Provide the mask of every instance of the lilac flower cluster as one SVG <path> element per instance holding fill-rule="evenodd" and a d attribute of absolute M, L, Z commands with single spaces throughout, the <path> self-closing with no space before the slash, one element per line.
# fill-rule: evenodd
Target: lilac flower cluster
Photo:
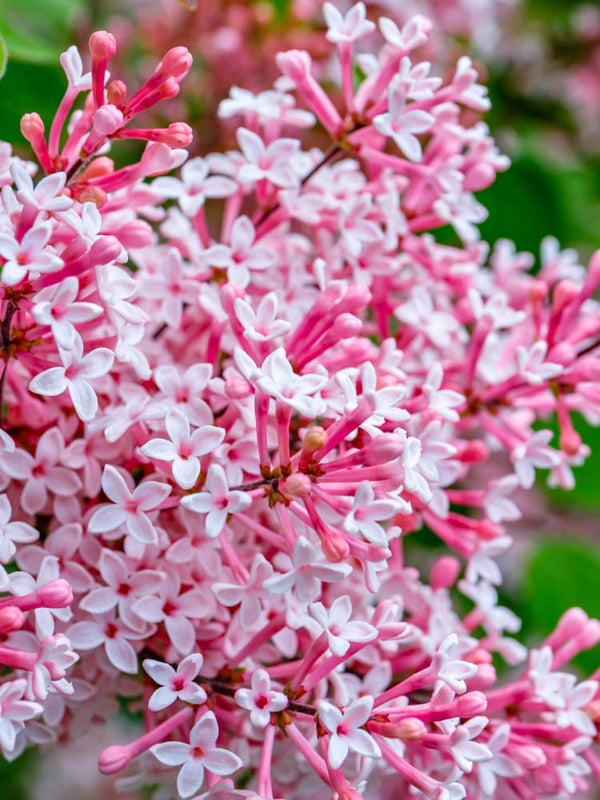
<path fill-rule="evenodd" d="M 417 55 L 433 26 L 418 15 L 401 26 L 384 17 L 376 30 L 360 1 L 345 14 L 326 3 L 327 38 L 338 58 L 343 107 L 335 104 L 312 74 L 308 52 L 279 53 L 280 80 L 259 96 L 233 89 L 221 112 L 239 121 L 236 150 L 186 161 L 178 178 L 165 175 L 185 161 L 191 132 L 185 122 L 158 129 L 129 128 L 132 117 L 176 92 L 192 61 L 184 47 L 169 51 L 148 81 L 135 93 L 107 72 L 117 44 L 108 32 L 92 34 L 90 74 L 73 47 L 61 57 L 69 84 L 47 137 L 40 117 L 28 113 L 21 126 L 46 176 L 34 183 L 35 166 L 0 150 L 1 377 L 0 614 L 0 749 L 11 760 L 28 746 L 76 737 L 91 723 L 114 714 L 118 700 L 143 713 L 145 732 L 135 741 L 103 750 L 99 768 L 107 774 L 130 770 L 120 785 L 152 784 L 161 798 L 389 800 L 408 794 L 439 800 L 563 798 L 598 782 L 600 759 L 594 745 L 600 713 L 599 672 L 581 683 L 563 669 L 573 656 L 600 641 L 600 625 L 577 608 L 566 613 L 551 636 L 530 654 L 514 637 L 520 620 L 497 602 L 500 574 L 494 559 L 512 544 L 503 524 L 519 518 L 514 489 L 532 487 L 538 467 L 565 488 L 588 452 L 572 425 L 574 410 L 594 424 L 600 417 L 598 377 L 600 256 L 586 270 L 551 238 L 542 243 L 542 269 L 532 274 L 533 259 L 501 241 L 490 255 L 476 228 L 487 212 L 473 196 L 509 165 L 476 115 L 490 105 L 470 59 L 462 57 L 447 81 Z M 454 552 L 435 560 L 428 577 L 404 561 L 404 538 L 428 528 Z M 134 137 L 148 142 L 138 163 L 116 169 L 108 153 L 114 140 Z M 303 149 L 295 130 L 319 124 L 331 138 L 327 149 Z M 431 231 L 451 225 L 457 244 L 439 244 Z M 455 588 L 473 605 L 463 617 L 452 607 Z M 537 423 L 552 414 L 560 424 L 559 441 Z M 512 666 L 508 679 L 496 680 L 497 657 Z M 367 38 L 374 52 L 357 54 L 354 43 Z M 499 466 L 491 479 L 479 468 L 492 460 Z"/>

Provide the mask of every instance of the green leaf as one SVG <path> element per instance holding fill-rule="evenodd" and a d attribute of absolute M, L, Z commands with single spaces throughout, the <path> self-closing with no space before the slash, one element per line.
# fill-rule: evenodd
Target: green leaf
<path fill-rule="evenodd" d="M 521 611 L 524 634 L 539 640 L 552 632 L 561 615 L 572 606 L 582 607 L 590 617 L 600 618 L 600 594 L 597 589 L 600 572 L 600 549 L 589 542 L 564 538 L 545 542 L 536 548 L 526 569 L 522 596 L 523 604 Z M 600 645 L 579 655 L 575 662 L 587 675 L 600 666 Z"/>
<path fill-rule="evenodd" d="M 12 60 L 33 64 L 52 64 L 57 63 L 61 51 L 59 46 L 54 46 L 31 36 L 27 36 L 12 28 L 0 18 L 0 36 L 2 38 L 9 57 Z"/>
<path fill-rule="evenodd" d="M 5 75 L 8 58 L 8 52 L 6 44 L 4 37 L 0 33 L 0 79 Z"/>
<path fill-rule="evenodd" d="M 23 114 L 36 111 L 40 114 L 48 129 L 66 87 L 66 80 L 60 68 L 9 60 L 2 84 L 2 113 L 0 117 L 0 139 L 16 144 L 27 146 L 20 132 L 20 120 Z"/>

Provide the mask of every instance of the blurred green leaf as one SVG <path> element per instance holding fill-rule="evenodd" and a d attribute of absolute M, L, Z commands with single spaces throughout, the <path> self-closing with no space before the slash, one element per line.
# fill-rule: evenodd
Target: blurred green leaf
<path fill-rule="evenodd" d="M 582 607 L 590 617 L 600 618 L 600 593 L 596 590 L 600 572 L 600 548 L 583 540 L 564 539 L 545 541 L 535 549 L 525 572 L 521 610 L 524 634 L 539 639 L 546 636 L 553 630 L 561 615 L 568 609 L 574 606 Z M 600 645 L 577 656 L 575 663 L 588 675 L 600 666 Z"/>
<path fill-rule="evenodd" d="M 24 35 L 17 30 L 11 27 L 0 18 L 0 35 L 3 40 L 8 54 L 11 60 L 34 64 L 50 64 L 57 63 L 60 53 L 60 48 L 32 37 Z"/>
<path fill-rule="evenodd" d="M 35 111 L 40 114 L 48 129 L 57 107 L 66 88 L 66 81 L 60 68 L 9 60 L 5 75 L 2 82 L 2 113 L 0 117 L 0 139 L 16 144 L 25 145 L 20 130 L 20 120 L 23 114 Z"/>
<path fill-rule="evenodd" d="M 8 57 L 8 53 L 6 43 L 4 38 L 0 33 L 0 79 L 5 75 Z"/>
<path fill-rule="evenodd" d="M 72 33 L 76 22 L 87 6 L 80 0 L 30 0 L 26 3 L 17 3 L 7 0 L 0 0 L 0 33 L 4 38 L 10 59 L 32 64 L 57 64 L 59 55 L 68 45 L 72 44 Z"/>

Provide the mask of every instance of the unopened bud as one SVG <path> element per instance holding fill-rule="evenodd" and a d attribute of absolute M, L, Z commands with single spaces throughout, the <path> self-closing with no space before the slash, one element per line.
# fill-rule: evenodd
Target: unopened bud
<path fill-rule="evenodd" d="M 122 127 L 124 123 L 123 114 L 115 105 L 105 104 L 96 110 L 93 116 L 93 128 L 96 133 L 101 136 L 109 136 L 113 134 Z"/>
<path fill-rule="evenodd" d="M 23 626 L 25 619 L 23 612 L 17 606 L 7 606 L 7 607 L 0 609 L 0 634 L 5 634 L 19 629 Z"/>
<path fill-rule="evenodd" d="M 464 463 L 478 463 L 487 460 L 489 456 L 489 448 L 486 443 L 480 440 L 475 440 L 465 443 L 465 446 L 460 448 L 457 454 L 457 458 Z"/>
<path fill-rule="evenodd" d="M 334 563 L 340 562 L 347 558 L 350 550 L 345 538 L 341 535 L 330 531 L 327 535 L 321 537 L 321 544 L 324 555 L 330 561 Z"/>
<path fill-rule="evenodd" d="M 102 61 L 106 62 L 116 54 L 117 48 L 117 43 L 115 37 L 110 33 L 106 31 L 98 31 L 91 34 L 88 41 L 90 52 L 94 61 L 98 62 Z"/>
<path fill-rule="evenodd" d="M 242 399 L 252 394 L 252 387 L 242 376 L 230 376 L 225 381 L 225 385 L 224 387 L 225 393 L 230 399 L 235 400 Z"/>
<path fill-rule="evenodd" d="M 459 716 L 465 718 L 469 718 L 480 714 L 486 710 L 487 706 L 487 698 L 484 693 L 477 691 L 471 691 L 459 697 L 456 702 Z"/>
<path fill-rule="evenodd" d="M 308 53 L 302 50 L 291 50 L 286 52 L 281 52 L 276 55 L 276 64 L 282 73 L 295 82 L 300 83 L 305 80 L 310 73 L 311 67 L 311 59 Z"/>
<path fill-rule="evenodd" d="M 489 187 L 494 181 L 496 177 L 496 171 L 491 164 L 484 162 L 480 162 L 469 169 L 465 176 L 464 184 L 463 185 L 465 190 L 471 192 L 480 191 Z"/>
<path fill-rule="evenodd" d="M 187 75 L 192 65 L 193 61 L 192 55 L 186 47 L 178 46 L 169 50 L 163 58 L 159 66 L 160 72 L 167 76 L 174 78 L 178 83 Z"/>
<path fill-rule="evenodd" d="M 70 585 L 65 579 L 59 578 L 49 582 L 39 589 L 36 594 L 41 606 L 54 609 L 68 607 L 73 601 L 73 591 Z"/>
<path fill-rule="evenodd" d="M 100 772 L 104 774 L 113 774 L 123 769 L 129 762 L 131 758 L 130 751 L 126 746 L 117 746 L 106 747 L 100 755 L 98 765 Z"/>
<path fill-rule="evenodd" d="M 312 484 L 310 478 L 306 475 L 302 473 L 294 473 L 279 484 L 280 490 L 285 494 L 286 494 L 298 497 L 304 497 L 310 493 Z"/>
<path fill-rule="evenodd" d="M 403 441 L 401 437 L 394 434 L 386 434 L 384 433 L 375 437 L 367 446 L 364 451 L 366 465 L 375 465 L 389 462 L 399 456 L 403 448 Z"/>
<path fill-rule="evenodd" d="M 98 208 L 101 208 L 107 201 L 107 194 L 101 188 L 89 185 L 78 191 L 74 190 L 74 196 L 80 203 L 91 202 Z"/>
<path fill-rule="evenodd" d="M 405 718 L 394 725 L 394 738 L 396 738 L 406 742 L 413 742 L 422 740 L 427 733 L 427 728 L 423 721 L 415 717 L 411 718 Z"/>
<path fill-rule="evenodd" d="M 113 80 L 108 84 L 106 92 L 107 102 L 115 106 L 120 107 L 125 104 L 127 93 L 127 86 L 122 80 Z"/>
<path fill-rule="evenodd" d="M 448 588 L 455 584 L 461 569 L 461 564 L 454 556 L 444 556 L 437 559 L 432 566 L 430 573 L 430 582 L 433 589 Z"/>
<path fill-rule="evenodd" d="M 33 112 L 22 115 L 20 123 L 21 134 L 29 141 L 36 136 L 43 135 L 45 129 L 43 121 L 37 112 Z"/>
<path fill-rule="evenodd" d="M 78 177 L 78 181 L 81 182 L 103 177 L 114 172 L 114 162 L 110 158 L 103 156 L 95 158 Z"/>
<path fill-rule="evenodd" d="M 574 455 L 579 452 L 582 442 L 580 435 L 572 428 L 568 429 L 568 428 L 561 431 L 559 439 L 559 447 L 566 455 Z"/>
<path fill-rule="evenodd" d="M 305 435 L 302 444 L 302 451 L 306 453 L 313 453 L 324 447 L 327 442 L 327 433 L 321 426 L 316 426 L 309 429 Z"/>
<path fill-rule="evenodd" d="M 552 299 L 552 309 L 555 314 L 567 305 L 572 302 L 575 297 L 579 294 L 579 288 L 575 282 L 569 279 L 564 279 L 556 284 L 553 290 Z"/>
<path fill-rule="evenodd" d="M 528 771 L 537 770 L 546 764 L 547 760 L 543 750 L 535 745 L 521 745 L 510 754 L 516 761 Z"/>

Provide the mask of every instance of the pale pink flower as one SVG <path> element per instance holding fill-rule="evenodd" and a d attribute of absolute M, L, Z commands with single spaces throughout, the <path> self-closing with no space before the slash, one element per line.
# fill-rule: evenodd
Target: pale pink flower
<path fill-rule="evenodd" d="M 151 659 L 145 659 L 142 665 L 147 674 L 160 686 L 151 696 L 148 702 L 149 709 L 153 711 L 160 711 L 171 705 L 178 699 L 184 702 L 194 704 L 203 704 L 206 699 L 206 693 L 194 680 L 202 667 L 203 659 L 199 653 L 192 653 L 184 658 L 179 664 L 176 671 L 168 664 Z"/>
<path fill-rule="evenodd" d="M 249 507 L 252 501 L 249 495 L 242 491 L 230 490 L 223 467 L 214 463 L 209 469 L 202 492 L 184 496 L 181 501 L 182 505 L 192 511 L 200 513 L 206 513 L 206 534 L 210 539 L 218 536 L 224 528 L 228 515 L 242 511 Z"/>
<path fill-rule="evenodd" d="M 4 260 L 1 275 L 3 283 L 9 286 L 20 284 L 30 273 L 33 277 L 38 273 L 45 273 L 57 271 L 63 266 L 63 262 L 52 246 L 48 244 L 52 234 L 52 225 L 48 222 L 42 222 L 29 229 L 20 241 L 6 233 L 0 233 L 0 255 Z"/>
<path fill-rule="evenodd" d="M 328 754 L 328 760 L 331 767 L 336 770 L 342 765 L 351 751 L 368 758 L 379 758 L 381 754 L 380 748 L 370 734 L 361 727 L 369 720 L 373 705 L 373 697 L 366 695 L 355 700 L 342 710 L 328 702 L 323 700 L 318 701 L 317 707 L 320 721 L 329 733 Z"/>
<path fill-rule="evenodd" d="M 41 715 L 43 708 L 39 703 L 24 698 L 27 688 L 27 680 L 20 678 L 0 684 L 0 747 L 5 757 L 9 756 L 15 749 L 17 735 L 24 727 L 25 722 Z"/>
<path fill-rule="evenodd" d="M 140 631 L 131 630 L 121 619 L 115 617 L 114 613 L 96 614 L 94 620 L 76 622 L 67 630 L 67 634 L 73 646 L 78 650 L 94 650 L 102 646 L 108 659 L 116 669 L 129 674 L 135 674 L 138 670 L 138 659 L 136 651 L 130 640 L 137 641 L 146 639 L 150 634 L 152 628 L 148 626 Z"/>
<path fill-rule="evenodd" d="M 411 109 L 410 105 L 406 105 L 407 94 L 405 86 L 398 80 L 394 80 L 390 85 L 388 92 L 388 111 L 375 117 L 374 124 L 377 130 L 382 134 L 391 138 L 399 149 L 412 161 L 416 162 L 422 160 L 422 149 L 420 141 L 415 134 L 422 134 L 428 132 L 434 124 L 434 117 L 426 111 Z"/>
<path fill-rule="evenodd" d="M 50 326 L 54 337 L 59 347 L 67 350 L 73 346 L 76 333 L 74 324 L 87 322 L 96 318 L 102 313 L 102 307 L 95 303 L 75 301 L 79 294 L 79 282 L 75 276 L 69 276 L 63 280 L 55 287 L 43 290 L 35 296 L 32 315 L 39 324 Z"/>
<path fill-rule="evenodd" d="M 288 704 L 288 698 L 282 692 L 272 689 L 269 675 L 264 669 L 256 669 L 252 676 L 250 689 L 244 688 L 238 689 L 235 694 L 236 703 L 243 708 L 249 710 L 252 724 L 258 727 L 265 727 L 269 724 L 272 713 L 276 713 L 286 708 Z"/>
<path fill-rule="evenodd" d="M 177 790 L 181 798 L 189 798 L 200 789 L 204 780 L 205 768 L 217 775 L 229 775 L 241 767 L 243 763 L 238 756 L 226 749 L 214 747 L 220 731 L 214 712 L 209 711 L 196 723 L 190 732 L 189 743 L 171 741 L 155 745 L 150 749 L 154 756 L 165 766 L 181 766 L 177 778 Z"/>
<path fill-rule="evenodd" d="M 6 494 L 0 496 L 0 563 L 5 564 L 11 562 L 17 550 L 16 543 L 20 544 L 33 542 L 39 537 L 39 533 L 30 525 L 21 521 L 11 521 L 12 513 L 11 505 Z"/>
<path fill-rule="evenodd" d="M 104 376 L 112 367 L 114 360 L 114 353 L 107 348 L 100 347 L 83 356 L 83 341 L 79 335 L 73 335 L 69 349 L 59 351 L 63 362 L 63 367 L 53 367 L 35 376 L 29 384 L 30 391 L 43 395 L 53 397 L 68 391 L 76 413 L 84 421 L 90 421 L 98 413 L 98 400 L 94 389 L 89 381 Z"/>
<path fill-rule="evenodd" d="M 488 746 L 480 742 L 474 741 L 488 725 L 488 718 L 483 716 L 475 716 L 456 728 L 450 736 L 450 751 L 459 769 L 466 773 L 471 772 L 474 764 L 492 759 L 493 755 Z"/>
<path fill-rule="evenodd" d="M 142 544 L 152 544 L 158 541 L 157 532 L 147 512 L 155 510 L 172 491 L 169 485 L 155 481 L 146 481 L 131 490 L 120 472 L 114 466 L 106 465 L 102 477 L 102 487 L 105 494 L 113 502 L 96 509 L 89 520 L 88 530 L 93 533 L 108 533 L 124 527 L 129 535 Z"/>
<path fill-rule="evenodd" d="M 141 447 L 141 452 L 148 457 L 163 461 L 171 462 L 173 477 L 178 485 L 184 489 L 191 489 L 196 483 L 200 474 L 200 462 L 199 457 L 213 451 L 224 440 L 225 430 L 212 426 L 202 426 L 191 433 L 189 420 L 182 412 L 175 408 L 168 413 L 165 422 L 167 433 L 170 439 L 152 439 Z"/>
<path fill-rule="evenodd" d="M 325 633 L 330 650 L 334 655 L 341 656 L 348 651 L 352 642 L 368 642 L 374 640 L 377 636 L 377 629 L 366 622 L 351 619 L 352 615 L 352 603 L 349 595 L 344 595 L 335 599 L 328 610 L 321 602 L 310 603 L 308 611 Z"/>
<path fill-rule="evenodd" d="M 328 28 L 326 36 L 329 41 L 338 44 L 352 42 L 372 32 L 375 28 L 375 24 L 366 18 L 366 9 L 363 2 L 355 3 L 344 16 L 332 3 L 326 2 L 323 7 L 323 12 Z"/>

